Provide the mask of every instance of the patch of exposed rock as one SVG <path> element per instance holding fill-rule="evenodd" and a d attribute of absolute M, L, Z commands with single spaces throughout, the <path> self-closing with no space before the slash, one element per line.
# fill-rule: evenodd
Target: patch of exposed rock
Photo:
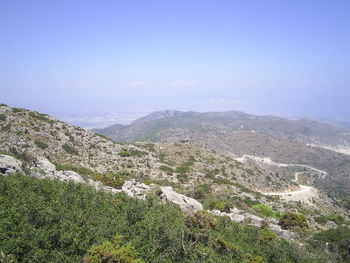
<path fill-rule="evenodd" d="M 160 187 L 161 193 L 160 197 L 162 201 L 169 201 L 174 203 L 178 205 L 181 209 L 182 210 L 187 212 L 191 212 L 203 210 L 203 207 L 201 203 L 194 199 L 178 193 L 174 191 L 172 187 L 166 186 L 168 187 Z"/>
<path fill-rule="evenodd" d="M 16 159 L 11 156 L 5 155 L 0 154 L 0 173 L 7 175 L 9 174 L 13 174 L 17 173 L 22 172 L 22 162 Z"/>
<path fill-rule="evenodd" d="M 138 182 L 133 179 L 128 181 L 127 181 L 123 184 L 122 189 L 122 191 L 128 195 L 128 196 L 144 199 L 146 198 L 146 192 L 150 190 L 151 189 L 150 186 L 147 185 L 143 183 Z"/>
<path fill-rule="evenodd" d="M 286 239 L 292 239 L 296 238 L 296 234 L 287 230 L 282 229 L 277 223 L 278 223 L 276 219 L 271 218 L 265 219 L 246 212 L 245 211 L 234 208 L 235 209 L 231 209 L 230 213 L 224 212 L 222 212 L 218 210 L 214 210 L 208 211 L 214 215 L 219 216 L 225 216 L 229 217 L 232 221 L 240 223 L 243 223 L 254 226 L 259 227 L 266 225 L 272 231 L 281 237 L 285 238 Z"/>
<path fill-rule="evenodd" d="M 91 179 L 86 179 L 81 176 L 77 173 L 73 171 L 65 170 L 67 171 L 57 171 L 55 165 L 53 164 L 47 159 L 43 157 L 38 157 L 36 161 L 36 167 L 32 167 L 30 175 L 34 177 L 55 179 L 62 181 L 72 181 L 76 183 L 85 183 L 89 185 L 94 187 L 96 190 L 100 190 L 107 191 L 115 193 L 117 192 L 121 192 L 121 190 L 106 186 L 99 182 L 95 181 Z"/>

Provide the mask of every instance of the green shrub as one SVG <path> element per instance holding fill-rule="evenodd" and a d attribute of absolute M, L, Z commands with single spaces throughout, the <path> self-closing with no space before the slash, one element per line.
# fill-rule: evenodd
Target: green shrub
<path fill-rule="evenodd" d="M 331 250 L 337 254 L 342 259 L 338 261 L 341 262 L 350 262 L 350 229 L 345 226 L 341 226 L 334 229 L 331 229 L 324 231 L 318 233 L 313 236 L 314 239 L 328 244 L 327 247 L 328 249 L 331 248 Z"/>
<path fill-rule="evenodd" d="M 74 148 L 67 144 L 63 144 L 65 145 L 62 145 L 62 147 L 68 154 L 79 155 L 79 152 Z"/>
<path fill-rule="evenodd" d="M 283 214 L 282 214 L 280 219 L 279 221 L 279 225 L 284 229 L 290 229 L 294 227 L 306 228 L 308 225 L 306 217 L 303 215 L 298 213 L 288 212 Z"/>
<path fill-rule="evenodd" d="M 231 208 L 232 208 L 232 205 L 226 202 L 218 200 L 214 200 L 216 201 L 212 201 L 209 205 L 209 208 L 213 210 L 220 210 L 220 211 L 229 213 Z"/>
<path fill-rule="evenodd" d="M 122 157 L 128 157 L 135 156 L 139 157 L 143 156 L 148 155 L 148 153 L 143 151 L 137 150 L 129 150 L 125 148 L 123 148 L 118 154 Z"/>
<path fill-rule="evenodd" d="M 268 206 L 264 204 L 256 204 L 252 206 L 252 208 L 262 215 L 266 217 L 277 217 L 276 211 L 275 213 L 269 206 Z"/>
<path fill-rule="evenodd" d="M 338 225 L 344 224 L 345 223 L 345 219 L 340 215 L 338 214 L 331 214 L 333 215 L 326 216 L 326 219 L 334 222 Z"/>
<path fill-rule="evenodd" d="M 172 175 L 174 171 L 171 167 L 164 165 L 163 165 L 159 167 L 159 169 L 165 172 L 169 175 Z"/>
<path fill-rule="evenodd" d="M 99 181 L 108 186 L 115 188 L 121 188 L 125 181 L 122 177 L 121 175 L 117 174 L 98 174 L 98 175 L 94 177 L 94 179 Z"/>
<path fill-rule="evenodd" d="M 350 230 L 349 228 L 345 226 L 340 226 L 342 227 L 339 227 L 320 232 L 314 235 L 314 239 L 319 240 L 325 242 L 339 242 L 342 240 L 350 238 Z"/>
<path fill-rule="evenodd" d="M 185 175 L 186 173 L 190 172 L 190 168 L 189 167 L 185 165 L 182 165 L 178 167 L 177 166 L 174 172 L 181 175 Z"/>
<path fill-rule="evenodd" d="M 44 142 L 40 140 L 36 139 L 37 140 L 34 140 L 35 145 L 42 149 L 46 149 L 48 146 L 49 145 Z"/>
<path fill-rule="evenodd" d="M 7 118 L 5 114 L 0 114 L 0 121 L 6 121 Z"/>
<path fill-rule="evenodd" d="M 169 160 L 165 158 L 167 156 L 163 153 L 159 153 L 158 158 L 159 158 L 159 162 L 163 163 L 169 166 L 174 166 L 175 164 L 176 163 L 172 160 Z"/>
<path fill-rule="evenodd" d="M 52 124 L 56 121 L 50 119 L 49 117 L 48 119 L 48 115 L 41 114 L 36 112 L 29 112 L 29 116 L 35 119 L 46 122 Z"/>
<path fill-rule="evenodd" d="M 11 129 L 11 125 L 9 122 L 8 124 L 2 127 L 1 126 L 1 131 L 5 132 L 10 130 Z"/>
<path fill-rule="evenodd" d="M 12 111 L 15 113 L 22 112 L 26 111 L 25 110 L 21 108 L 17 108 L 15 107 L 13 109 L 12 107 Z"/>
<path fill-rule="evenodd" d="M 277 235 L 273 232 L 269 230 L 266 228 L 264 228 L 263 230 L 262 228 L 259 239 L 260 240 L 264 242 L 267 241 L 271 241 L 276 239 L 277 237 Z"/>
<path fill-rule="evenodd" d="M 196 185 L 191 196 L 195 199 L 199 200 L 204 199 L 211 193 L 211 185 L 207 184 L 199 184 L 201 185 Z"/>
<path fill-rule="evenodd" d="M 94 245 L 89 249 L 87 254 L 84 258 L 84 263 L 103 263 L 101 262 L 108 263 L 142 263 L 142 261 L 138 259 L 135 259 L 136 255 L 135 249 L 130 245 L 122 246 L 121 237 L 117 235 L 114 238 L 112 242 L 108 241 L 104 241 L 101 245 Z"/>

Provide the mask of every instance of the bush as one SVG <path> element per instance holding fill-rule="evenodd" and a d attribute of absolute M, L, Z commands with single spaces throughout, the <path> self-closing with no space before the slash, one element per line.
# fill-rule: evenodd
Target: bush
<path fill-rule="evenodd" d="M 40 140 L 34 140 L 35 145 L 42 149 L 46 149 L 48 146 L 49 145 L 44 142 Z"/>
<path fill-rule="evenodd" d="M 306 228 L 308 225 L 306 217 L 304 215 L 297 213 L 289 212 L 281 215 L 281 217 L 279 221 L 279 225 L 284 229 L 290 229 L 294 227 Z"/>
<path fill-rule="evenodd" d="M 148 155 L 148 153 L 143 151 L 137 150 L 129 150 L 125 148 L 123 148 L 118 154 L 122 157 L 128 157 L 135 156 L 139 157 L 143 156 Z"/>
<path fill-rule="evenodd" d="M 6 121 L 7 118 L 5 114 L 0 114 L 0 121 Z"/>
<path fill-rule="evenodd" d="M 190 169 L 189 167 L 185 165 L 180 165 L 182 166 L 176 167 L 175 172 L 176 173 L 182 175 L 183 175 L 187 174 L 190 170 Z"/>
<path fill-rule="evenodd" d="M 68 154 L 79 155 L 79 152 L 74 148 L 67 144 L 63 144 L 65 145 L 62 145 L 62 147 Z"/>
<path fill-rule="evenodd" d="M 117 235 L 114 238 L 112 242 L 106 241 L 99 245 L 94 245 L 89 249 L 87 254 L 84 258 L 84 263 L 99 263 L 103 262 L 108 263 L 142 263 L 142 261 L 138 259 L 135 259 L 136 255 L 134 248 L 130 245 L 122 246 L 121 241 L 121 237 Z"/>
<path fill-rule="evenodd" d="M 199 200 L 204 199 L 211 193 L 211 186 L 208 184 L 202 184 L 200 185 L 196 185 L 191 196 L 195 199 Z"/>
<path fill-rule="evenodd" d="M 312 237 L 316 240 L 318 240 L 328 244 L 328 249 L 329 247 L 338 255 L 340 255 L 341 259 L 339 262 L 350 262 L 350 230 L 349 228 L 345 226 L 341 226 L 334 229 L 331 229 L 317 233 Z"/>
<path fill-rule="evenodd" d="M 269 206 L 268 206 L 264 204 L 256 204 L 252 206 L 253 209 L 262 215 L 266 217 L 277 217 L 276 211 L 275 213 Z"/>
<path fill-rule="evenodd" d="M 96 176 L 95 175 L 94 179 L 99 181 L 108 186 L 115 188 L 121 188 L 125 181 L 120 175 L 116 174 L 100 174 Z"/>
<path fill-rule="evenodd" d="M 49 119 L 47 115 L 42 114 L 35 112 L 29 112 L 29 116 L 35 119 L 46 122 L 52 124 L 56 121 Z"/>
<path fill-rule="evenodd" d="M 217 200 L 214 201 L 209 204 L 209 208 L 213 210 L 220 210 L 221 212 L 225 212 L 229 213 L 230 212 L 230 208 L 233 208 L 231 207 L 233 206 L 228 203 L 223 201 Z"/>
<path fill-rule="evenodd" d="M 1 126 L 1 131 L 5 132 L 10 130 L 11 129 L 11 125 L 9 122 L 8 124 L 2 127 Z"/>
<path fill-rule="evenodd" d="M 164 165 L 163 165 L 159 167 L 159 169 L 165 172 L 169 175 L 172 175 L 174 171 L 171 167 Z"/>

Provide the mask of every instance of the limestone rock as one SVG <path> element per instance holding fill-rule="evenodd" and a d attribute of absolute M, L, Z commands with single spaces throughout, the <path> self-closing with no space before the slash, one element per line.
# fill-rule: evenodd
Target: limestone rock
<path fill-rule="evenodd" d="M 55 173 L 55 177 L 60 180 L 63 181 L 72 181 L 78 183 L 85 183 L 85 182 L 84 178 L 77 173 L 73 171 L 58 171 Z"/>
<path fill-rule="evenodd" d="M 36 166 L 41 169 L 46 173 L 54 174 L 56 172 L 56 168 L 54 164 L 53 164 L 47 159 L 43 157 L 37 157 Z"/>
<path fill-rule="evenodd" d="M 11 156 L 0 154 L 0 174 L 12 174 L 20 172 L 22 172 L 21 166 L 22 168 L 22 162 L 16 159 Z"/>
<path fill-rule="evenodd" d="M 180 206 L 181 210 L 188 212 L 192 212 L 196 211 L 203 210 L 203 208 L 202 204 L 195 200 L 186 196 L 173 191 L 172 187 L 159 187 L 162 192 L 162 193 L 160 197 L 162 201 L 169 201 L 174 203 Z"/>
<path fill-rule="evenodd" d="M 122 189 L 122 191 L 128 195 L 128 196 L 135 197 L 143 199 L 146 197 L 145 192 L 149 191 L 150 189 L 151 188 L 147 185 L 143 183 L 138 182 L 133 179 L 128 181 L 127 181 L 123 184 Z"/>

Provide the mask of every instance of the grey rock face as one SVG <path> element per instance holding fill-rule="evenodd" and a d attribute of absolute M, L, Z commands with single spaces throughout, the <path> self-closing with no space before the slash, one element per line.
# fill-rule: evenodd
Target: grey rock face
<path fill-rule="evenodd" d="M 10 156 L 0 154 L 0 174 L 6 174 L 4 175 L 17 173 L 19 172 L 22 172 L 22 162 Z"/>
<path fill-rule="evenodd" d="M 162 193 L 160 196 L 161 200 L 165 202 L 165 201 L 169 201 L 179 205 L 180 209 L 186 212 L 191 212 L 203 210 L 203 208 L 202 204 L 197 201 L 196 200 L 183 195 L 173 191 L 172 187 L 160 187 Z"/>

